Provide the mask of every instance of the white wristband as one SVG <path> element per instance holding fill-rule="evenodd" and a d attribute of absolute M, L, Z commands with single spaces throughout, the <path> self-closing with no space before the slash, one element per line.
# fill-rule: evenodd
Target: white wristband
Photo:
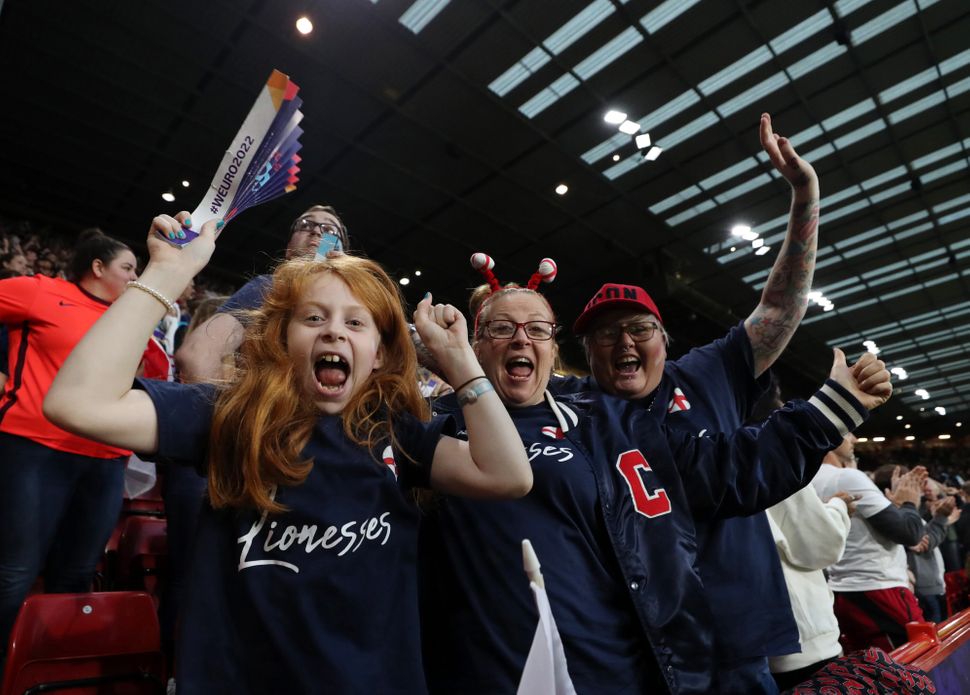
<path fill-rule="evenodd" d="M 457 393 L 457 399 L 460 406 L 464 406 L 474 404 L 478 400 L 480 396 L 494 390 L 493 386 L 487 378 L 479 377 L 474 380 L 472 384 Z"/>

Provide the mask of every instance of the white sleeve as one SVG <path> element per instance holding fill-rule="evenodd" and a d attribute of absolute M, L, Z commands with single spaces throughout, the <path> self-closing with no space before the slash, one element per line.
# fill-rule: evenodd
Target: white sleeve
<path fill-rule="evenodd" d="M 856 507 L 856 513 L 862 518 L 868 518 L 882 511 L 892 504 L 865 473 L 855 469 L 842 469 L 838 482 L 838 489 L 857 496 Z"/>
<path fill-rule="evenodd" d="M 768 513 L 779 554 L 787 564 L 805 570 L 815 570 L 824 568 L 836 563 L 842 556 L 850 525 L 850 521 L 845 503 L 836 497 L 824 505 L 812 486 L 807 486 L 780 503 L 769 508 Z"/>

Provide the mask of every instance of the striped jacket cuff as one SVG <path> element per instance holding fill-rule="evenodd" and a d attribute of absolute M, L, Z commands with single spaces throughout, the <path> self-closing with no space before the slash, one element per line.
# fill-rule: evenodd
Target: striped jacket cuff
<path fill-rule="evenodd" d="M 809 399 L 808 403 L 819 410 L 822 415 L 834 425 L 842 436 L 852 431 L 864 422 L 868 416 L 868 411 L 852 394 L 832 379 L 827 379 L 821 388 Z"/>

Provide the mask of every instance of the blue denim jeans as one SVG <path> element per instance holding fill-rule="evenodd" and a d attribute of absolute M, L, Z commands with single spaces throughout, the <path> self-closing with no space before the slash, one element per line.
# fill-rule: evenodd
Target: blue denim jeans
<path fill-rule="evenodd" d="M 10 633 L 21 605 L 37 577 L 44 571 L 45 592 L 88 592 L 98 562 L 120 514 L 123 492 L 125 458 L 100 459 L 54 450 L 26 438 L 0 433 L 0 655 L 5 651 Z"/>

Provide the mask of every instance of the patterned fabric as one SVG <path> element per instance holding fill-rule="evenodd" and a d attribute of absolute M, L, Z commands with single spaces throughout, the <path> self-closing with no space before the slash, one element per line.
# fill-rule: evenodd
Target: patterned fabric
<path fill-rule="evenodd" d="M 830 663 L 814 675 L 791 690 L 786 691 L 786 695 L 867 695 L 874 694 L 897 695 L 925 695 L 937 693 L 937 689 L 928 675 L 916 667 L 896 662 L 883 650 L 874 647 L 863 651 L 855 652 Z"/>

